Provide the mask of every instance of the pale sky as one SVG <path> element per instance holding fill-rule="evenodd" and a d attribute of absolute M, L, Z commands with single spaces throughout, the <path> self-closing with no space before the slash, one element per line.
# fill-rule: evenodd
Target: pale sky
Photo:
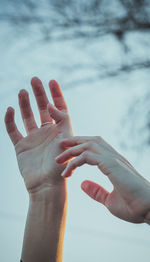
<path fill-rule="evenodd" d="M 11 29 L 5 24 L 0 33 L 1 40 L 0 51 L 0 76 L 1 80 L 0 95 L 0 126 L 1 134 L 0 138 L 1 176 L 0 207 L 0 261 L 5 262 L 17 262 L 20 258 L 25 224 L 28 206 L 28 195 L 18 169 L 14 150 L 6 132 L 3 119 L 7 106 L 13 106 L 16 110 L 16 122 L 21 131 L 25 134 L 19 111 L 17 94 L 20 89 L 24 88 L 29 91 L 35 114 L 39 124 L 38 112 L 30 84 L 30 78 L 36 75 L 43 81 L 47 93 L 49 97 L 48 82 L 51 79 L 56 79 L 60 84 L 67 102 L 75 135 L 100 135 L 117 150 L 128 159 L 143 176 L 148 179 L 150 178 L 150 167 L 149 162 L 150 150 L 145 148 L 145 151 L 123 150 L 121 146 L 122 141 L 126 144 L 131 143 L 132 138 L 129 139 L 128 132 L 128 127 L 122 128 L 121 121 L 126 115 L 127 110 L 136 97 L 141 97 L 149 85 L 149 77 L 148 72 L 138 71 L 130 75 L 124 75 L 119 79 L 113 78 L 100 80 L 94 83 L 80 85 L 73 88 L 65 87 L 65 83 L 71 82 L 72 76 L 63 69 L 63 63 L 70 64 L 75 64 L 81 59 L 88 62 L 86 52 L 82 49 L 75 53 L 73 42 L 50 43 L 46 45 L 34 46 L 33 42 L 26 37 L 17 39 L 11 38 Z M 67 222 L 64 245 L 64 262 L 74 262 L 78 261 L 95 262 L 103 261 L 120 262 L 133 261 L 140 262 L 149 258 L 149 246 L 150 242 L 149 229 L 149 225 L 137 225 L 122 221 L 110 214 L 105 207 L 94 201 L 84 194 L 80 188 L 81 182 L 86 179 L 92 180 L 100 184 L 110 191 L 112 190 L 112 186 L 106 177 L 95 167 L 85 165 L 75 171 L 72 177 L 68 181 L 68 209 Z M 73 81 L 81 75 L 82 78 L 83 72 L 79 72 L 73 76 Z M 112 51 L 117 52 L 112 39 Z M 94 74 L 91 68 L 85 75 Z M 104 49 L 104 44 L 101 43 Z"/>

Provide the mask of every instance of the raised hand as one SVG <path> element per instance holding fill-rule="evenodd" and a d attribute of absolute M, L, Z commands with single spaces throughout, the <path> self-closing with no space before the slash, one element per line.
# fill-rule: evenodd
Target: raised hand
<path fill-rule="evenodd" d="M 65 164 L 68 163 L 64 170 L 62 174 L 63 177 L 69 177 L 76 168 L 84 164 L 95 165 L 109 178 L 114 187 L 113 191 L 110 193 L 101 186 L 91 181 L 85 180 L 81 185 L 82 190 L 95 200 L 105 205 L 112 214 L 124 220 L 135 223 L 141 223 L 145 222 L 150 224 L 150 183 L 141 176 L 130 163 L 107 143 L 100 137 L 74 137 L 67 139 L 63 139 L 60 143 L 62 148 L 67 149 L 57 157 L 56 161 L 61 164 Z"/>
<path fill-rule="evenodd" d="M 42 125 L 41 128 L 37 126 L 30 104 L 28 92 L 25 90 L 21 90 L 19 93 L 19 104 L 21 112 L 23 122 L 27 133 L 27 137 L 23 137 L 21 133 L 19 132 L 14 119 L 14 109 L 10 107 L 7 110 L 5 117 L 5 122 L 8 133 L 15 147 L 19 168 L 22 175 L 24 179 L 26 187 L 29 192 L 37 191 L 47 187 L 50 187 L 57 183 L 63 179 L 60 175 L 64 168 L 56 163 L 55 157 L 62 152 L 62 150 L 59 144 L 60 139 L 71 136 L 72 134 L 71 126 L 66 103 L 63 96 L 60 88 L 58 84 L 55 80 L 50 81 L 49 85 L 54 104 L 55 106 L 49 103 L 48 99 L 41 81 L 38 78 L 34 77 L 31 81 L 32 88 L 35 96 L 39 111 Z M 55 123 L 52 121 L 55 120 Z"/>

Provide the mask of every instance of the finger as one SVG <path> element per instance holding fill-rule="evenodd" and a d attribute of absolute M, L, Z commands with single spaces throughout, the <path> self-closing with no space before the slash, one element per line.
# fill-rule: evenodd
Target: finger
<path fill-rule="evenodd" d="M 75 145 L 83 144 L 83 143 L 91 141 L 95 141 L 95 137 L 85 136 L 75 136 L 70 138 L 64 139 L 60 142 L 61 146 L 66 147 L 77 146 Z"/>
<path fill-rule="evenodd" d="M 87 180 L 86 180 L 82 182 L 81 187 L 84 192 L 93 199 L 103 204 L 104 205 L 105 205 L 107 198 L 108 197 L 110 193 L 107 191 L 101 186 L 91 181 Z"/>
<path fill-rule="evenodd" d="M 16 145 L 23 137 L 19 131 L 18 130 L 14 120 L 14 109 L 10 107 L 7 110 L 6 114 L 5 115 L 5 123 L 8 134 L 13 144 Z"/>
<path fill-rule="evenodd" d="M 71 176 L 72 172 L 78 167 L 84 165 L 82 164 L 98 165 L 99 161 L 98 156 L 99 158 L 99 156 L 93 153 L 86 151 L 83 152 L 83 153 L 75 158 L 69 162 L 61 175 L 64 177 L 68 177 Z"/>
<path fill-rule="evenodd" d="M 54 104 L 58 110 L 59 109 L 60 111 L 64 111 L 67 112 L 67 106 L 64 98 L 60 87 L 58 83 L 54 80 L 51 80 L 49 83 L 50 90 L 53 100 Z"/>
<path fill-rule="evenodd" d="M 25 90 L 21 90 L 19 93 L 19 104 L 22 117 L 27 134 L 28 133 L 32 130 L 36 128 L 38 128 L 36 123 L 34 117 L 30 104 L 28 92 Z"/>
<path fill-rule="evenodd" d="M 50 122 L 52 123 L 52 119 L 49 114 L 47 107 L 48 103 L 49 103 L 46 93 L 42 84 L 41 80 L 36 77 L 35 77 L 31 79 L 31 83 L 33 91 L 35 96 L 39 111 L 40 115 L 41 123 Z"/>
<path fill-rule="evenodd" d="M 91 142 L 86 142 L 86 143 L 72 147 L 68 149 L 62 153 L 58 156 L 57 155 L 56 161 L 59 163 L 64 163 L 64 162 L 69 160 L 74 157 L 79 155 L 85 151 L 87 150 L 91 150 L 90 151 L 93 149 L 94 151 L 94 144 Z"/>
<path fill-rule="evenodd" d="M 47 107 L 48 109 L 48 111 L 52 119 L 54 119 L 57 125 L 60 121 L 64 120 L 65 116 L 65 114 L 57 109 L 56 107 L 49 103 Z"/>

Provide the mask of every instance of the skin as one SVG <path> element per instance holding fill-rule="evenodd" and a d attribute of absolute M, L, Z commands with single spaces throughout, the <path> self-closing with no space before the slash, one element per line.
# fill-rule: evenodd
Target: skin
<path fill-rule="evenodd" d="M 49 83 L 50 90 L 54 105 L 50 104 L 45 92 L 44 88 L 40 79 L 34 77 L 31 81 L 32 89 L 37 103 L 41 121 L 40 123 L 51 122 L 41 127 L 37 126 L 30 104 L 28 92 L 25 90 L 21 90 L 18 96 L 20 109 L 22 118 L 27 134 L 24 138 L 16 126 L 14 118 L 14 109 L 10 107 L 7 110 L 5 117 L 6 128 L 11 140 L 14 145 L 19 168 L 29 195 L 29 207 L 25 230 L 22 253 L 22 258 L 23 262 L 46 261 L 58 262 L 62 261 L 62 251 L 65 226 L 67 202 L 67 198 L 66 181 L 61 176 L 64 167 L 56 163 L 55 158 L 57 156 L 63 151 L 59 143 L 61 139 L 72 136 L 72 131 L 66 103 L 59 85 L 55 80 L 51 80 Z"/>
<path fill-rule="evenodd" d="M 114 187 L 113 191 L 110 193 L 100 186 L 93 182 L 87 180 L 83 182 L 81 186 L 84 192 L 97 201 L 105 205 L 112 214 L 124 220 L 135 223 L 141 223 L 145 222 L 150 224 L 150 183 L 141 176 L 128 161 L 115 150 L 100 137 L 72 137 L 72 130 L 66 104 L 59 86 L 55 80 L 50 81 L 49 85 L 54 105 L 50 104 L 47 97 L 41 81 L 36 77 L 31 80 L 32 88 L 36 99 L 41 119 L 41 123 L 51 122 L 41 127 L 37 126 L 30 104 L 28 93 L 25 89 L 19 92 L 19 104 L 24 125 L 27 133 L 26 137 L 22 136 L 17 127 L 14 120 L 14 108 L 8 107 L 5 118 L 6 129 L 15 148 L 19 169 L 24 180 L 27 191 L 29 195 L 29 208 L 26 223 L 22 252 L 22 262 L 43 262 L 62 262 L 63 244 L 66 216 L 67 202 L 66 177 L 70 177 L 74 169 L 86 163 L 92 165 L 96 165 L 108 178 L 112 183 Z"/>
<path fill-rule="evenodd" d="M 81 136 L 64 139 L 60 142 L 61 147 L 66 150 L 56 158 L 57 163 L 61 164 L 63 167 L 65 164 L 65 169 L 62 174 L 63 177 L 69 177 L 76 168 L 85 164 L 96 165 L 102 173 L 106 175 L 111 182 L 113 186 L 113 190 L 111 193 L 106 190 L 101 186 L 89 180 L 85 180 L 81 185 L 82 190 L 92 198 L 106 206 L 106 207 L 112 214 L 121 219 L 134 223 L 146 223 L 150 224 L 150 183 L 140 175 L 130 163 L 105 141 L 100 137 L 81 137 Z"/>

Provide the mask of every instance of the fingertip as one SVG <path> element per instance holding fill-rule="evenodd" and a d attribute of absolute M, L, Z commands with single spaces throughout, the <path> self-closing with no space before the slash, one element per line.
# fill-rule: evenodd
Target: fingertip
<path fill-rule="evenodd" d="M 12 119 L 13 121 L 14 116 L 14 112 L 15 112 L 14 108 L 10 106 L 9 108 L 8 106 L 5 116 L 5 121 L 6 123 L 11 121 Z"/>
<path fill-rule="evenodd" d="M 61 176 L 61 177 L 65 178 L 65 176 L 62 171 Z"/>
<path fill-rule="evenodd" d="M 60 113 L 58 109 L 57 111 L 57 108 L 53 105 L 49 103 L 47 106 L 49 114 L 51 117 L 51 118 L 55 120 L 56 124 L 62 120 L 63 118 L 61 111 Z"/>
<path fill-rule="evenodd" d="M 51 89 L 55 89 L 56 86 L 58 86 L 58 84 L 56 80 L 53 79 L 49 81 L 49 85 Z"/>
<path fill-rule="evenodd" d="M 67 148 L 67 146 L 65 146 L 65 145 L 62 140 L 61 142 L 60 140 L 59 144 L 60 146 L 63 150 Z"/>
<path fill-rule="evenodd" d="M 31 78 L 31 82 L 30 80 L 32 86 L 37 85 L 37 84 L 42 82 L 41 81 L 37 76 L 35 76 Z"/>
<path fill-rule="evenodd" d="M 62 94 L 61 89 L 57 81 L 53 79 L 54 80 L 50 80 L 49 83 L 49 87 L 53 98 L 56 97 L 54 98 L 58 97 L 62 97 Z"/>
<path fill-rule="evenodd" d="M 66 174 L 64 171 L 61 175 L 64 179 L 66 179 L 71 176 L 70 174 Z"/>
<path fill-rule="evenodd" d="M 21 89 L 18 94 L 18 97 L 21 98 L 23 96 L 28 95 L 28 93 L 25 89 Z"/>
<path fill-rule="evenodd" d="M 90 181 L 86 180 L 82 182 L 81 184 L 81 188 L 84 192 L 88 192 L 87 191 L 89 185 L 89 182 Z"/>
<path fill-rule="evenodd" d="M 10 107 L 8 107 L 5 115 L 4 120 L 6 128 L 6 129 L 9 135 L 13 130 L 14 132 L 14 124 L 15 126 L 14 117 L 14 111 L 15 113 L 14 108 Z"/>
<path fill-rule="evenodd" d="M 61 143 L 59 144 L 63 146 L 64 145 L 66 140 L 62 140 L 58 143 Z"/>
<path fill-rule="evenodd" d="M 6 112 L 14 112 L 14 108 L 10 106 L 8 107 Z"/>
<path fill-rule="evenodd" d="M 56 162 L 59 163 L 61 163 L 59 161 L 59 157 L 58 155 L 55 159 Z"/>
<path fill-rule="evenodd" d="M 66 170 L 67 172 L 67 168 L 65 168 L 61 174 L 62 177 L 64 178 L 68 177 L 67 174 Z"/>
<path fill-rule="evenodd" d="M 58 164 L 64 164 L 64 161 L 62 160 L 62 156 L 60 155 L 55 158 L 55 159 Z"/>

